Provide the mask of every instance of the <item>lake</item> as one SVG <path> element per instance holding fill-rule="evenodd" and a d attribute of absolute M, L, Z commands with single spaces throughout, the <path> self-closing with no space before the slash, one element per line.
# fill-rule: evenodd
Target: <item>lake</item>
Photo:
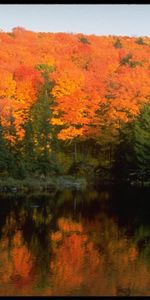
<path fill-rule="evenodd" d="M 0 295 L 7 296 L 26 296 L 30 295 L 37 296 L 130 296 L 150 296 L 150 203 L 149 190 L 132 188 L 125 189 L 112 187 L 108 188 L 90 188 L 84 191 L 68 190 L 67 189 L 62 192 L 20 195 L 18 194 L 0 194 L 1 205 L 0 214 Z"/>

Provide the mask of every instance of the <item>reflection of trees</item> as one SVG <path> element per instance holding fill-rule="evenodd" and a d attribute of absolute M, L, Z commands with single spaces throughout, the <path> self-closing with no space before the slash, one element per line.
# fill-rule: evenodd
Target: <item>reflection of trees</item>
<path fill-rule="evenodd" d="M 107 293 L 110 295 L 136 295 L 140 294 L 147 295 L 150 293 L 149 285 L 150 275 L 144 260 L 139 255 L 139 251 L 137 245 L 133 241 L 123 234 L 121 230 L 118 227 L 117 223 L 114 222 L 114 219 L 110 218 L 103 214 L 98 215 L 95 223 L 86 222 L 84 225 L 88 231 L 90 235 L 91 239 L 98 248 L 99 249 L 104 261 L 103 268 L 103 274 L 104 278 L 107 278 Z"/>
<path fill-rule="evenodd" d="M 8 247 L 9 239 L 5 235 L 1 241 L 0 248 L 1 249 L 0 256 L 0 262 L 1 260 L 0 269 L 0 274 L 2 274 L 1 278 L 0 279 L 2 284 L 6 285 L 5 289 L 0 287 L 0 294 L 7 295 L 27 294 L 30 290 L 31 283 L 34 279 L 34 274 L 32 273 L 33 263 L 33 257 L 28 249 L 24 243 L 23 244 L 22 232 L 18 230 L 17 232 L 17 229 L 12 238 L 11 245 L 11 247 L 8 252 Z M 8 289 L 6 284 L 9 284 L 10 288 Z"/>
<path fill-rule="evenodd" d="M 11 251 L 13 264 L 14 266 L 14 271 L 11 277 L 15 283 L 19 285 L 22 284 L 24 284 L 23 285 L 31 282 L 33 273 L 33 267 L 34 259 L 31 253 L 25 244 L 23 239 L 22 232 L 18 230 L 15 234 L 13 238 L 13 243 Z"/>
<path fill-rule="evenodd" d="M 139 256 L 138 247 L 119 230 L 117 225 L 112 218 L 108 218 L 105 214 L 100 214 L 95 219 L 90 221 L 88 220 L 82 224 L 76 222 L 71 219 L 62 218 L 58 219 L 58 230 L 51 235 L 51 238 L 53 242 L 53 250 L 54 256 L 51 262 L 50 267 L 53 274 L 52 278 L 53 294 L 56 295 L 139 295 L 148 295 L 150 292 L 149 286 L 150 274 L 143 258 Z"/>
<path fill-rule="evenodd" d="M 150 281 L 149 259 L 150 255 L 150 244 L 149 242 L 150 230 L 148 225 L 138 226 L 137 229 L 130 238 L 125 234 L 125 227 L 118 227 L 118 222 L 117 218 L 108 216 L 107 210 L 108 206 L 108 197 L 107 193 L 100 193 L 104 200 L 98 205 L 96 198 L 100 196 L 91 191 L 88 196 L 92 199 L 87 201 L 87 209 L 86 206 L 85 192 L 83 199 L 81 194 L 77 191 L 67 191 L 61 195 L 57 195 L 55 201 L 46 197 L 42 199 L 43 203 L 33 200 L 33 204 L 38 203 L 39 207 L 34 205 L 29 207 L 29 203 L 23 201 L 17 206 L 12 207 L 5 217 L 5 224 L 2 228 L 2 237 L 0 243 L 0 295 L 90 295 L 150 295 L 149 281 Z M 73 210 L 74 205 L 73 201 L 75 196 L 76 202 L 76 211 Z M 8 284 L 12 287 L 8 290 Z M 91 208 L 91 218 L 89 217 Z"/>
<path fill-rule="evenodd" d="M 93 243 L 89 241 L 87 235 L 83 231 L 82 225 L 69 219 L 64 218 L 60 218 L 58 221 L 58 225 L 59 231 L 52 235 L 51 237 L 53 241 L 53 246 L 54 258 L 51 262 L 50 267 L 53 273 L 52 286 L 54 286 L 54 295 L 74 294 L 78 294 L 78 290 L 84 283 L 85 279 L 85 275 L 88 270 L 87 265 L 90 264 L 90 274 L 86 274 L 91 276 L 96 270 L 100 262 L 100 259 L 97 252 L 95 251 Z"/>
<path fill-rule="evenodd" d="M 34 257 L 35 262 L 34 266 L 36 275 L 37 275 L 36 285 L 35 285 L 37 289 L 41 289 L 47 286 L 48 275 L 49 271 L 49 263 L 51 255 L 51 246 L 49 240 L 49 227 L 51 223 L 51 211 L 48 205 L 43 205 L 45 206 L 37 208 L 35 207 L 27 211 L 27 212 L 23 226 L 22 225 L 23 235 L 24 239 L 28 248 Z"/>
<path fill-rule="evenodd" d="M 150 227 L 147 225 L 140 225 L 135 232 L 133 239 L 133 242 L 137 245 L 140 255 L 140 256 L 145 262 L 150 273 Z"/>
<path fill-rule="evenodd" d="M 9 262 L 12 267 L 12 271 L 7 278 L 6 282 L 10 280 L 14 285 L 17 285 L 17 288 L 21 289 L 21 285 L 28 286 L 28 291 L 30 290 L 29 287 L 36 287 L 37 294 L 39 290 L 38 287 L 43 288 L 46 284 L 48 278 L 50 257 L 51 253 L 49 237 L 49 228 L 51 221 L 51 212 L 49 207 L 46 205 L 38 209 L 35 207 L 27 209 L 23 206 L 17 210 L 18 209 L 13 210 L 7 215 L 5 225 L 2 230 L 3 234 L 3 238 L 7 243 L 6 249 L 8 252 L 7 254 L 9 259 L 6 265 L 8 266 Z M 23 292 L 26 293 L 26 290 Z"/>

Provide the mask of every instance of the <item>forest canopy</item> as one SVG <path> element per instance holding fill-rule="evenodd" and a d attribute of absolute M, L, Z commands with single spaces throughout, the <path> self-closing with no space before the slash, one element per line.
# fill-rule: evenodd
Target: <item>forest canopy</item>
<path fill-rule="evenodd" d="M 131 170 L 141 170 L 145 172 L 148 168 L 150 148 L 150 37 L 104 36 L 64 33 L 55 33 L 33 32 L 16 26 L 11 32 L 0 32 L 0 168 L 0 176 L 10 176 L 22 179 L 30 174 L 42 174 L 46 176 L 52 174 L 70 174 L 75 173 L 84 174 L 101 167 L 108 168 L 117 175 L 120 166 L 124 164 L 122 176 L 128 176 Z"/>

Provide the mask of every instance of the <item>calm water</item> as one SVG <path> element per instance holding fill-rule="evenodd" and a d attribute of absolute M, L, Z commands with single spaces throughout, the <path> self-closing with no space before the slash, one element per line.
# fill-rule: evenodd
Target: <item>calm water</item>
<path fill-rule="evenodd" d="M 82 192 L 72 191 L 66 190 L 57 194 L 8 195 L 1 195 L 0 226 L 0 295 L 47 295 L 51 296 L 62 295 L 84 296 L 109 295 L 150 295 L 150 202 L 149 191 L 138 191 L 133 189 L 127 190 L 107 190 L 102 188 L 98 190 L 90 190 Z"/>

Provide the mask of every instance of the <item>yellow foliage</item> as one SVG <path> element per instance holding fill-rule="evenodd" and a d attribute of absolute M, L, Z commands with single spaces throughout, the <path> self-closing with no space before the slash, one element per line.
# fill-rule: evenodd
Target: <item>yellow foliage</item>
<path fill-rule="evenodd" d="M 0 73 L 0 97 L 4 97 L 9 99 L 10 98 L 14 96 L 15 95 L 16 83 L 14 79 L 13 81 L 13 75 L 10 73 L 5 71 L 5 72 Z"/>
<path fill-rule="evenodd" d="M 64 123 L 61 119 L 57 118 L 52 118 L 51 120 L 51 124 L 54 125 L 63 125 Z"/>
<path fill-rule="evenodd" d="M 83 128 L 80 128 L 78 129 L 72 126 L 68 127 L 70 128 L 62 129 L 61 131 L 58 135 L 58 138 L 63 140 L 70 139 L 71 139 L 78 136 L 82 136 L 83 134 Z"/>

